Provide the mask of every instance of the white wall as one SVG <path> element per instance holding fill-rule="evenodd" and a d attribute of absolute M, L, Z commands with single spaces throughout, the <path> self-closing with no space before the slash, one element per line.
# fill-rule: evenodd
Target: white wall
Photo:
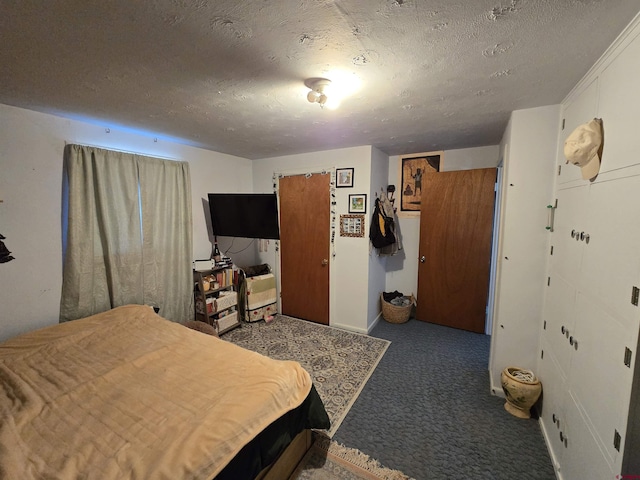
<path fill-rule="evenodd" d="M 499 145 L 450 150 L 446 150 L 441 161 L 441 171 L 453 171 L 488 168 L 497 167 L 499 160 Z"/>
<path fill-rule="evenodd" d="M 206 199 L 209 192 L 272 192 L 273 172 L 298 173 L 341 167 L 355 167 L 354 187 L 336 189 L 337 215 L 348 212 L 348 194 L 367 193 L 366 233 L 363 238 L 336 237 L 335 248 L 336 256 L 331 261 L 331 295 L 330 312 L 333 325 L 361 332 L 370 331 L 379 315 L 379 291 L 396 289 L 408 293 L 417 291 L 417 263 L 405 258 L 417 259 L 419 219 L 401 218 L 399 227 L 405 249 L 395 257 L 379 258 L 369 247 L 368 230 L 375 193 L 385 189 L 387 184 L 398 184 L 398 156 L 389 160 L 385 154 L 370 146 L 358 147 L 252 161 L 228 155 L 187 146 L 151 133 L 135 132 L 115 126 L 67 119 L 0 104 L 0 200 L 0 232 L 7 237 L 6 244 L 17 260 L 0 265 L 0 301 L 2 305 L 0 340 L 40 327 L 56 323 L 58 319 L 62 272 L 61 247 L 61 206 L 62 156 L 65 143 L 78 143 L 134 152 L 164 158 L 189 161 L 191 169 L 194 231 L 193 259 L 209 258 L 212 246 Z M 239 264 L 268 263 L 278 269 L 274 241 L 270 241 L 266 252 L 258 252 L 257 243 L 246 239 L 221 239 L 218 244 Z M 442 170 L 495 166 L 498 160 L 498 146 L 445 151 Z M 360 278 L 352 272 L 363 272 Z"/>
<path fill-rule="evenodd" d="M 62 279 L 61 212 L 62 158 L 65 143 L 78 143 L 139 153 L 164 158 L 189 161 L 191 170 L 193 206 L 193 259 L 209 258 L 211 251 L 211 237 L 206 200 L 208 192 L 272 192 L 273 172 L 299 173 L 336 167 L 355 167 L 354 187 L 336 189 L 337 215 L 348 212 L 348 194 L 367 193 L 366 233 L 363 238 L 336 237 L 335 248 L 336 256 L 331 261 L 331 316 L 333 325 L 361 332 L 370 331 L 379 315 L 378 293 L 391 288 L 413 292 L 417 283 L 417 265 L 403 261 L 405 252 L 390 258 L 378 258 L 369 246 L 368 230 L 375 194 L 391 183 L 397 184 L 397 160 L 389 162 L 387 156 L 373 147 L 366 146 L 253 161 L 187 146 L 151 133 L 135 132 L 115 126 L 67 119 L 0 104 L 0 200 L 0 232 L 7 237 L 5 243 L 17 259 L 0 266 L 0 301 L 2 305 L 0 340 L 40 327 L 57 323 Z M 268 263 L 277 269 L 275 242 L 270 241 L 266 252 L 257 252 L 257 243 L 251 244 L 251 240 L 220 238 L 219 245 L 239 264 Z M 497 163 L 497 146 L 446 152 L 443 164 L 448 169 L 463 168 L 475 162 L 482 167 Z M 399 224 L 403 240 L 416 258 L 418 236 L 417 221 L 410 219 Z M 361 279 L 352 272 L 362 272 Z M 402 271 L 393 271 L 399 265 Z"/>
<path fill-rule="evenodd" d="M 63 153 L 65 143 L 77 143 L 135 152 L 152 156 L 188 161 L 190 165 L 193 203 L 193 258 L 210 258 L 211 248 L 203 205 L 207 193 L 213 191 L 251 191 L 253 185 L 251 160 L 186 146 L 150 133 L 136 133 L 110 125 L 71 120 L 0 104 L 0 225 L 0 231 L 6 238 L 5 243 L 16 260 L 0 265 L 0 341 L 33 329 L 58 323 L 62 275 L 61 216 L 61 196 Z"/>
<path fill-rule="evenodd" d="M 545 275 L 549 234 L 546 228 L 548 221 L 548 205 L 552 203 L 555 159 L 560 121 L 560 105 L 513 111 L 501 145 L 504 162 L 502 212 L 499 246 L 494 320 L 490 360 L 491 388 L 497 395 L 501 393 L 500 373 L 506 366 L 517 366 L 534 370 L 536 364 L 538 340 L 544 295 Z"/>
<path fill-rule="evenodd" d="M 368 235 L 358 238 L 339 236 L 339 214 L 348 214 L 348 194 L 367 194 L 367 218 L 365 225 L 369 224 L 369 213 L 371 209 L 370 181 L 371 171 L 372 147 L 368 146 L 357 147 L 270 158 L 254 161 L 253 177 L 255 192 L 273 192 L 273 173 L 296 174 L 328 170 L 334 168 L 354 167 L 354 188 L 336 188 L 336 218 L 335 255 L 330 258 L 330 325 L 366 333 L 368 324 L 368 285 L 369 249 Z M 260 255 L 261 262 L 268 263 L 277 268 L 279 261 L 274 244 L 270 245 L 269 251 Z"/>
<path fill-rule="evenodd" d="M 386 291 L 393 291 L 397 290 L 407 295 L 413 293 L 417 295 L 419 234 L 420 216 L 409 217 L 400 215 L 398 221 L 404 250 L 397 255 L 387 259 Z M 497 167 L 499 160 L 499 145 L 451 150 L 444 151 L 441 163 L 441 171 L 448 171 Z M 389 160 L 389 170 L 388 174 L 389 184 L 395 185 L 397 190 L 395 194 L 396 201 L 394 206 L 399 207 L 400 183 L 400 156 L 392 156 Z"/>
<path fill-rule="evenodd" d="M 385 291 L 386 283 L 386 266 L 389 257 L 381 257 L 377 255 L 377 251 L 368 241 L 369 251 L 369 290 L 367 324 L 368 331 L 370 331 L 381 317 L 380 294 Z M 388 184 L 388 173 L 389 157 L 378 149 L 372 147 L 371 168 L 371 187 L 368 199 L 370 200 L 367 210 L 366 220 L 367 230 L 365 234 L 368 240 L 369 231 L 376 195 L 380 196 L 381 192 L 386 193 L 386 188 Z"/>

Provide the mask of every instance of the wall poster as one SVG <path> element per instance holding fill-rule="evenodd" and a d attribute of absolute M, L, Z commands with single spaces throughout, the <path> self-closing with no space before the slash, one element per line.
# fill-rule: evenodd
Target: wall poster
<path fill-rule="evenodd" d="M 441 150 L 440 152 L 431 152 L 406 155 L 400 157 L 401 180 L 400 203 L 400 213 L 411 215 L 419 215 L 422 195 L 422 180 L 424 175 L 428 173 L 440 171 L 443 153 Z"/>

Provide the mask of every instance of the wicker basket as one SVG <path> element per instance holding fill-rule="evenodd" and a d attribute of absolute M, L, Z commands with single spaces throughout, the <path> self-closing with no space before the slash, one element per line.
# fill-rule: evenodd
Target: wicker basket
<path fill-rule="evenodd" d="M 415 299 L 413 295 L 410 296 L 411 300 L 411 304 L 404 306 L 397 306 L 390 303 L 384 300 L 383 293 L 380 296 L 381 303 L 382 313 L 383 318 L 388 322 L 398 324 L 407 322 L 410 316 L 412 308 L 415 302 Z"/>

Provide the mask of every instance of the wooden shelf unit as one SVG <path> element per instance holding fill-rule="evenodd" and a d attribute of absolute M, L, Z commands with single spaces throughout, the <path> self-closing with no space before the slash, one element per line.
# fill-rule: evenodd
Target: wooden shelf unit
<path fill-rule="evenodd" d="M 219 336 L 241 325 L 237 309 L 237 272 L 232 266 L 221 266 L 210 269 L 193 271 L 194 279 L 195 320 L 207 323 L 215 327 Z M 232 291 L 235 295 L 227 293 Z"/>

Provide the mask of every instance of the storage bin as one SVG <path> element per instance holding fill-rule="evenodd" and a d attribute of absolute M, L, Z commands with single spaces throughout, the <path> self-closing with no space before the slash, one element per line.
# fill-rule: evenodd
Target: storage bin
<path fill-rule="evenodd" d="M 407 322 L 410 316 L 412 308 L 415 302 L 413 294 L 409 297 L 412 302 L 405 306 L 400 306 L 394 305 L 384 300 L 383 294 L 381 292 L 380 298 L 383 318 L 388 322 L 398 324 Z"/>

